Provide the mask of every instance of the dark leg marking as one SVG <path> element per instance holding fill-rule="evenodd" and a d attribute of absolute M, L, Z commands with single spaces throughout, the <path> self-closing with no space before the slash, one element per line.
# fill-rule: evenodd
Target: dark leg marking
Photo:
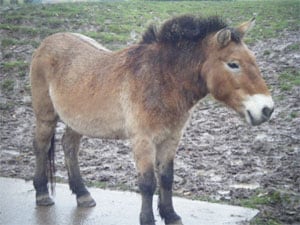
<path fill-rule="evenodd" d="M 34 187 L 36 191 L 36 204 L 42 206 L 49 206 L 55 204 L 49 195 L 47 183 L 48 184 L 49 171 L 47 167 L 49 158 L 48 154 L 50 150 L 54 150 L 54 135 L 56 120 L 52 121 L 41 121 L 37 120 L 35 135 L 33 143 L 33 147 L 35 155 L 36 164 L 35 168 L 35 172 L 33 182 Z"/>
<path fill-rule="evenodd" d="M 155 191 L 156 187 L 156 180 L 153 168 L 152 170 L 143 174 L 139 174 L 138 179 L 138 185 L 141 192 L 142 198 L 142 207 L 140 215 L 140 224 L 143 225 L 155 225 L 155 221 L 152 207 L 153 199 L 153 195 Z"/>
<path fill-rule="evenodd" d="M 71 128 L 67 127 L 62 140 L 63 149 L 65 154 L 65 163 L 68 171 L 69 181 L 69 185 L 72 192 L 76 194 L 78 206 L 83 207 L 92 207 L 96 205 L 95 201 L 93 200 L 85 186 L 81 176 L 79 167 L 78 162 L 78 154 L 81 136 L 81 135 L 71 129 Z"/>
<path fill-rule="evenodd" d="M 159 200 L 158 207 L 160 215 L 165 222 L 165 224 L 182 224 L 180 216 L 178 216 L 174 210 L 172 200 L 172 195 L 173 175 L 173 159 L 171 162 L 167 163 L 165 167 L 161 168 L 159 172 L 159 179 L 160 185 L 159 196 Z"/>

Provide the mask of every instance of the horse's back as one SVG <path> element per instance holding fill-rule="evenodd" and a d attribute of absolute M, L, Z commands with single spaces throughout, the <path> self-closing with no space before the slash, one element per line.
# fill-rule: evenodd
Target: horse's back
<path fill-rule="evenodd" d="M 43 41 L 33 57 L 31 68 L 31 79 L 33 100 L 40 103 L 40 92 L 47 93 L 56 112 L 62 121 L 78 132 L 89 136 L 104 137 L 108 136 L 115 137 L 120 137 L 124 136 L 123 125 L 124 127 L 124 121 L 120 99 L 122 88 L 122 78 L 116 71 L 117 65 L 112 56 L 112 52 L 106 49 L 92 39 L 79 34 L 65 33 L 59 33 L 50 36 Z M 39 106 L 34 108 L 40 108 Z"/>
<path fill-rule="evenodd" d="M 58 68 L 54 67 L 64 67 L 64 72 L 69 66 L 77 69 L 81 67 L 85 68 L 93 69 L 96 65 L 101 63 L 106 57 L 110 55 L 110 51 L 92 39 L 83 35 L 74 33 L 58 33 L 50 36 L 45 39 L 34 54 L 33 61 L 39 61 L 39 63 L 47 63 L 55 69 L 55 71 L 59 72 Z M 90 63 L 93 63 L 93 66 L 91 67 Z"/>

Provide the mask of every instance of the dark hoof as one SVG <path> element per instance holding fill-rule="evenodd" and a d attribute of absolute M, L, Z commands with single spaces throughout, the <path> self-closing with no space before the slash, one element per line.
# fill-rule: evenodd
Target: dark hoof
<path fill-rule="evenodd" d="M 166 225 L 183 225 L 180 215 L 179 217 L 173 209 L 172 212 L 166 213 L 161 213 L 161 216 L 164 220 Z"/>
<path fill-rule="evenodd" d="M 54 205 L 54 200 L 53 202 L 52 198 L 50 198 L 48 194 L 44 194 L 42 195 L 36 196 L 36 204 L 39 206 L 49 206 Z"/>
<path fill-rule="evenodd" d="M 150 222 L 148 223 L 141 223 L 141 225 L 155 225 L 155 222 Z"/>
<path fill-rule="evenodd" d="M 82 207 L 87 208 L 96 206 L 96 202 L 94 200 L 90 195 L 91 194 L 86 194 L 88 195 L 84 195 L 78 198 L 77 199 L 77 203 L 78 207 Z"/>
<path fill-rule="evenodd" d="M 176 222 L 166 223 L 166 225 L 183 225 L 182 221 L 180 220 L 182 219 L 175 221 Z"/>
<path fill-rule="evenodd" d="M 153 220 L 152 218 L 147 220 L 147 219 L 144 218 L 140 220 L 140 225 L 155 225 L 155 221 L 153 217 Z"/>

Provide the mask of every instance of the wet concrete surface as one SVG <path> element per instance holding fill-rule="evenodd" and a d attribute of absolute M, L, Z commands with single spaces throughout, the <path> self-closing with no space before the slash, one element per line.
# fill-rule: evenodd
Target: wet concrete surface
<path fill-rule="evenodd" d="M 56 188 L 55 205 L 48 207 L 37 207 L 35 204 L 35 193 L 32 185 L 32 181 L 26 182 L 20 179 L 4 178 L 0 178 L 0 224 L 3 225 L 96 225 L 138 225 L 138 218 L 140 207 L 140 198 L 139 194 L 128 192 L 112 191 L 93 188 L 89 188 L 90 192 L 97 203 L 97 207 L 85 209 L 77 207 L 75 197 L 70 191 L 68 185 L 64 184 L 57 184 Z M 245 224 L 259 212 L 259 211 L 240 207 L 212 203 L 190 200 L 174 197 L 174 206 L 176 210 L 181 216 L 185 225 L 232 225 Z M 157 222 L 156 225 L 162 225 L 163 223 L 159 217 L 156 207 L 157 199 L 155 195 L 154 204 L 154 210 Z"/>

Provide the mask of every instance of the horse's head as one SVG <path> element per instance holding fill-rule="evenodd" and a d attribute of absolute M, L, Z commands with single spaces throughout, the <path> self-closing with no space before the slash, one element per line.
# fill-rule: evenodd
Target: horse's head
<path fill-rule="evenodd" d="M 232 29 L 228 28 L 223 29 L 210 36 L 207 42 L 206 61 L 205 61 L 201 71 L 207 82 L 208 91 L 218 100 L 224 103 L 238 112 L 241 116 L 245 118 L 248 123 L 252 125 L 258 125 L 268 120 L 270 117 L 274 109 L 274 102 L 257 66 L 255 56 L 247 47 L 243 41 L 243 38 L 246 33 L 254 24 L 255 20 L 253 18 L 252 20 L 244 23 L 237 27 Z"/>

